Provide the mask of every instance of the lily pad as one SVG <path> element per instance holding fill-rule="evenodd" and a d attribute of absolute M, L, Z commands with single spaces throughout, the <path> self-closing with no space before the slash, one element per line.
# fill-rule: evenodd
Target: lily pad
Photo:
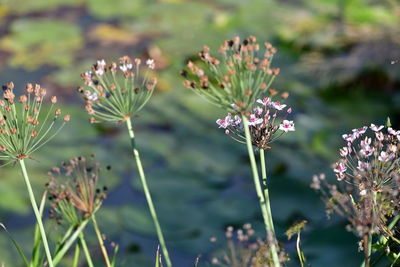
<path fill-rule="evenodd" d="M 83 41 L 81 35 L 80 29 L 75 25 L 67 22 L 59 21 L 55 21 L 48 19 L 21 19 L 13 22 L 11 26 L 9 34 L 0 39 L 0 49 L 13 53 L 9 62 L 11 66 L 22 67 L 29 70 L 34 70 L 43 65 L 60 66 L 67 66 L 72 63 L 74 54 L 81 46 Z"/>

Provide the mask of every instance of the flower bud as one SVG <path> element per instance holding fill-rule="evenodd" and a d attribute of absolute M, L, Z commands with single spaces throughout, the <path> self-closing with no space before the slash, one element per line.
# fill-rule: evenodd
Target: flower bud
<path fill-rule="evenodd" d="M 64 116 L 64 121 L 66 122 L 70 121 L 71 116 L 68 114 Z"/>

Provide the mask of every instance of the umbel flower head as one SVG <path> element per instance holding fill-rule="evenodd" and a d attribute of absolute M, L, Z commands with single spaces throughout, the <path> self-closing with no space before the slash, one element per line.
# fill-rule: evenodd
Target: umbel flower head
<path fill-rule="evenodd" d="M 256 103 L 258 104 L 253 109 L 253 113 L 248 114 L 248 121 L 252 144 L 259 149 L 270 149 L 270 144 L 287 132 L 296 130 L 293 121 L 286 120 L 287 115 L 292 112 L 291 108 L 287 108 L 287 104 L 282 104 L 278 101 L 272 101 L 271 97 L 266 97 L 263 99 L 258 99 Z M 241 143 L 246 143 L 244 128 L 241 117 L 238 115 L 233 115 L 230 113 L 223 119 L 219 119 L 215 122 L 219 125 L 219 128 L 225 129 L 225 133 L 235 140 Z M 288 94 L 283 92 L 282 97 L 287 98 Z M 275 91 L 274 93 L 271 95 L 275 95 Z"/>
<path fill-rule="evenodd" d="M 100 170 L 100 166 L 98 162 L 94 161 L 94 155 L 91 158 L 87 159 L 83 157 L 72 158 L 67 162 L 62 163 L 61 167 L 53 167 L 49 172 L 50 180 L 47 185 L 48 190 L 52 203 L 50 212 L 52 217 L 56 219 L 59 223 L 62 218 L 65 218 L 70 224 L 78 224 L 82 219 L 90 217 L 94 213 L 101 207 L 103 201 L 106 197 L 107 187 L 100 188 L 98 184 Z"/>
<path fill-rule="evenodd" d="M 399 187 L 400 183 L 399 170 L 399 148 L 400 132 L 389 127 L 379 126 L 372 124 L 369 127 L 365 126 L 361 128 L 352 130 L 352 133 L 343 135 L 343 138 L 346 142 L 346 146 L 340 149 L 340 160 L 335 164 L 333 169 L 339 182 L 339 185 L 331 185 L 326 182 L 325 175 L 315 176 L 313 178 L 312 188 L 321 192 L 324 197 L 327 206 L 328 212 L 335 212 L 344 217 L 350 222 L 349 229 L 356 233 L 360 238 L 371 233 L 382 233 L 391 237 L 391 232 L 387 227 L 387 220 L 392 217 L 394 213 L 399 212 Z"/>
<path fill-rule="evenodd" d="M 147 59 L 145 70 L 141 70 L 141 60 L 138 58 L 132 59 L 127 56 L 119 58 L 119 63 L 112 62 L 108 65 L 104 60 L 100 60 L 93 65 L 91 70 L 80 74 L 86 86 L 77 88 L 86 102 L 85 110 L 91 115 L 90 122 L 92 123 L 106 121 L 122 122 L 131 117 L 136 115 L 144 106 L 152 95 L 157 82 L 156 77 L 150 77 L 150 71 L 156 67 L 153 59 Z"/>
<path fill-rule="evenodd" d="M 0 101 L 0 160 L 8 161 L 6 164 L 26 158 L 30 158 L 32 153 L 39 149 L 53 138 L 70 119 L 70 115 L 62 115 L 61 109 L 56 108 L 57 99 L 55 95 L 50 98 L 51 106 L 44 105 L 46 93 L 48 92 L 38 84 L 33 85 L 29 83 L 26 86 L 24 94 L 16 97 L 14 93 L 14 84 L 11 82 L 2 86 L 3 95 Z"/>
<path fill-rule="evenodd" d="M 199 55 L 204 64 L 198 65 L 190 61 L 187 63 L 188 70 L 181 71 L 181 75 L 185 78 L 184 86 L 193 90 L 206 99 L 232 113 L 245 113 L 250 111 L 256 99 L 262 98 L 268 94 L 267 90 L 270 86 L 275 76 L 279 74 L 279 69 L 275 69 L 270 67 L 273 56 L 277 51 L 270 43 L 265 43 L 263 49 L 261 49 L 254 36 L 250 37 L 241 41 L 239 37 L 225 41 L 219 49 L 220 57 L 215 57 L 211 55 L 209 47 L 205 46 Z"/>
<path fill-rule="evenodd" d="M 400 163 L 399 158 L 400 131 L 396 131 L 390 127 L 379 126 L 372 124 L 369 127 L 365 126 L 361 128 L 352 130 L 352 133 L 342 135 L 347 145 L 340 149 L 340 157 L 339 161 L 335 163 L 334 171 L 338 180 L 345 180 L 349 183 L 357 185 L 361 195 L 366 194 L 367 191 L 371 191 L 378 192 L 383 190 L 386 186 L 393 187 L 397 187 L 396 182 L 399 172 Z"/>

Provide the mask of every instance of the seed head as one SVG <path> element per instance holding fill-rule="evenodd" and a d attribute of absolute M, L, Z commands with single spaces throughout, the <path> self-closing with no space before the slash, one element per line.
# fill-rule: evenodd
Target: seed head
<path fill-rule="evenodd" d="M 93 214 L 100 208 L 106 196 L 104 188 L 99 187 L 98 183 L 100 171 L 100 164 L 94 160 L 94 155 L 88 159 L 81 157 L 72 158 L 67 162 L 62 163 L 60 167 L 53 167 L 49 172 L 50 180 L 47 185 L 49 193 L 52 197 L 52 211 L 53 217 L 59 221 L 60 219 L 65 218 L 70 224 L 75 225 L 79 223 L 82 219 L 90 217 Z"/>
<path fill-rule="evenodd" d="M 219 59 L 210 54 L 210 49 L 206 46 L 200 51 L 199 56 L 203 64 L 196 64 L 190 60 L 187 64 L 187 70 L 181 71 L 181 75 L 185 78 L 183 85 L 190 89 L 194 89 L 198 94 L 215 104 L 234 114 L 244 114 L 250 112 L 256 99 L 265 97 L 269 92 L 265 90 L 270 86 L 275 76 L 279 74 L 279 69 L 271 69 L 270 67 L 273 55 L 276 53 L 276 49 L 269 44 L 265 46 L 265 50 L 260 52 L 260 45 L 256 43 L 256 39 L 253 35 L 241 42 L 239 37 L 225 41 L 218 51 L 222 55 Z M 242 103 L 233 108 L 231 103 Z"/>

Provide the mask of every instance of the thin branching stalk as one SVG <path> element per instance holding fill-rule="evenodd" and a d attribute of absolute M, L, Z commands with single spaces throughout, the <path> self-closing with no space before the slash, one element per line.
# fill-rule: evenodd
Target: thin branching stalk
<path fill-rule="evenodd" d="M 111 265 L 107 251 L 100 231 L 99 228 L 97 221 L 94 214 L 93 214 L 91 218 L 93 222 L 94 227 L 98 240 L 103 256 L 107 267 L 111 267 Z"/>
<path fill-rule="evenodd" d="M 53 261 L 48 243 L 47 238 L 40 213 L 38 209 L 34 194 L 32 189 L 29 177 L 26 168 L 24 161 L 24 159 L 22 159 L 19 161 L 22 172 L 27 188 L 33 210 L 36 217 L 37 222 L 40 232 L 48 263 L 49 267 L 54 267 L 53 262 Z"/>
<path fill-rule="evenodd" d="M 94 267 L 93 262 L 90 255 L 85 239 L 83 234 L 81 233 L 79 236 L 80 243 L 84 252 L 86 260 L 88 267 Z"/>
<path fill-rule="evenodd" d="M 245 134 L 247 147 L 252 170 L 253 178 L 254 183 L 259 200 L 262 213 L 267 234 L 268 238 L 273 234 L 273 226 L 271 225 L 272 219 L 270 219 L 271 214 L 268 212 L 260 181 L 255 158 L 252 144 L 251 139 L 249 127 L 247 117 L 243 115 L 242 117 L 245 130 Z M 275 267 L 281 266 L 280 265 L 279 259 L 275 244 L 275 238 L 271 238 L 270 250 L 273 258 L 273 262 Z"/>
<path fill-rule="evenodd" d="M 171 267 L 172 265 L 167 248 L 160 224 L 158 220 L 155 208 L 152 199 L 147 183 L 140 157 L 139 152 L 136 147 L 134 131 L 133 132 L 132 123 L 129 117 L 126 121 L 127 126 L 131 142 L 131 146 L 133 151 L 133 156 L 136 162 L 140 178 L 143 188 L 144 192 L 149 208 L 156 230 L 157 234 L 161 247 L 163 256 L 164 256 L 167 266 Z"/>

